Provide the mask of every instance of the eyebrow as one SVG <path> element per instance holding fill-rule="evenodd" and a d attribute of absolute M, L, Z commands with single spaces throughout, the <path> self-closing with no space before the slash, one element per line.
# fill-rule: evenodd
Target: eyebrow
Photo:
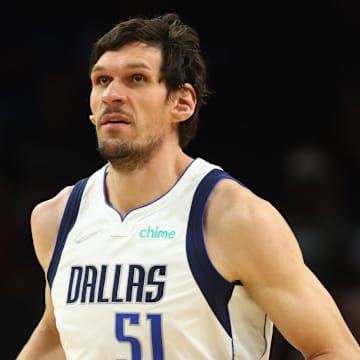
<path fill-rule="evenodd" d="M 149 70 L 151 70 L 153 69 L 149 66 L 141 62 L 136 62 L 138 63 L 131 63 L 126 65 L 125 68 L 128 69 L 134 69 L 141 68 Z M 91 73 L 98 71 L 102 71 L 106 68 L 104 67 L 99 65 L 95 65 L 92 70 Z"/>

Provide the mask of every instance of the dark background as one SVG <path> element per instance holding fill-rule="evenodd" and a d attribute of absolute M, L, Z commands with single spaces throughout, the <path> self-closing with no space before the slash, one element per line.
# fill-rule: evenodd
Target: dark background
<path fill-rule="evenodd" d="M 87 74 L 87 61 L 92 43 L 118 21 L 133 15 L 150 15 L 173 11 L 177 12 L 200 33 L 203 51 L 208 64 L 210 86 L 215 92 L 202 112 L 199 136 L 190 146 L 189 153 L 217 163 L 241 180 L 255 192 L 273 203 L 287 219 L 298 238 L 306 261 L 333 295 L 356 338 L 360 341 L 360 207 L 359 203 L 360 131 L 360 5 L 356 1 L 338 0 L 322 6 L 303 2 L 279 3 L 239 2 L 223 1 L 209 4 L 192 1 L 172 2 L 158 0 L 154 2 L 131 1 L 131 5 L 111 1 L 85 4 L 81 7 L 54 2 L 49 6 L 8 4 L 7 10 L 1 12 L 0 107 L 0 157 L 2 168 L 0 174 L 1 228 L 0 257 L 1 278 L 2 340 L 1 359 L 14 359 L 40 318 L 43 308 L 43 275 L 34 255 L 29 226 L 30 212 L 35 204 L 56 194 L 60 189 L 89 174 L 104 163 L 95 150 L 95 133 L 88 119 L 90 86 Z M 272 360 L 300 360 L 299 354 L 275 332 Z"/>

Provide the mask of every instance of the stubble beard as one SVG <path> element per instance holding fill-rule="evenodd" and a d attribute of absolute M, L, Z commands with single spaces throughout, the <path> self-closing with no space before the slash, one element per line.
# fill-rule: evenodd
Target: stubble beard
<path fill-rule="evenodd" d="M 155 150 L 160 147 L 162 140 L 159 136 L 159 138 L 148 138 L 146 143 L 141 145 L 118 139 L 104 140 L 98 139 L 97 150 L 103 158 L 109 162 L 116 170 L 125 171 L 132 171 L 143 167 L 150 159 Z"/>

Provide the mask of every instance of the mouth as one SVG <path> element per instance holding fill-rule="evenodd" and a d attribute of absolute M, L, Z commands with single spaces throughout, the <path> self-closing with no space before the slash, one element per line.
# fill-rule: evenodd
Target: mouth
<path fill-rule="evenodd" d="M 125 124 L 126 125 L 130 124 L 130 122 L 127 116 L 124 115 L 119 113 L 109 113 L 111 114 L 106 114 L 102 117 L 101 121 L 101 125 L 121 124 Z"/>

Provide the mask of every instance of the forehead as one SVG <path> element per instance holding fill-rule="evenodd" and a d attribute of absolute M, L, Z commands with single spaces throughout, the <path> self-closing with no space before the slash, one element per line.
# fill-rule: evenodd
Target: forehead
<path fill-rule="evenodd" d="M 100 68 L 124 68 L 133 67 L 135 68 L 142 67 L 150 71 L 157 72 L 159 71 L 161 62 L 161 51 L 159 47 L 139 42 L 127 44 L 118 49 L 106 51 L 98 60 L 93 69 L 95 71 Z"/>

